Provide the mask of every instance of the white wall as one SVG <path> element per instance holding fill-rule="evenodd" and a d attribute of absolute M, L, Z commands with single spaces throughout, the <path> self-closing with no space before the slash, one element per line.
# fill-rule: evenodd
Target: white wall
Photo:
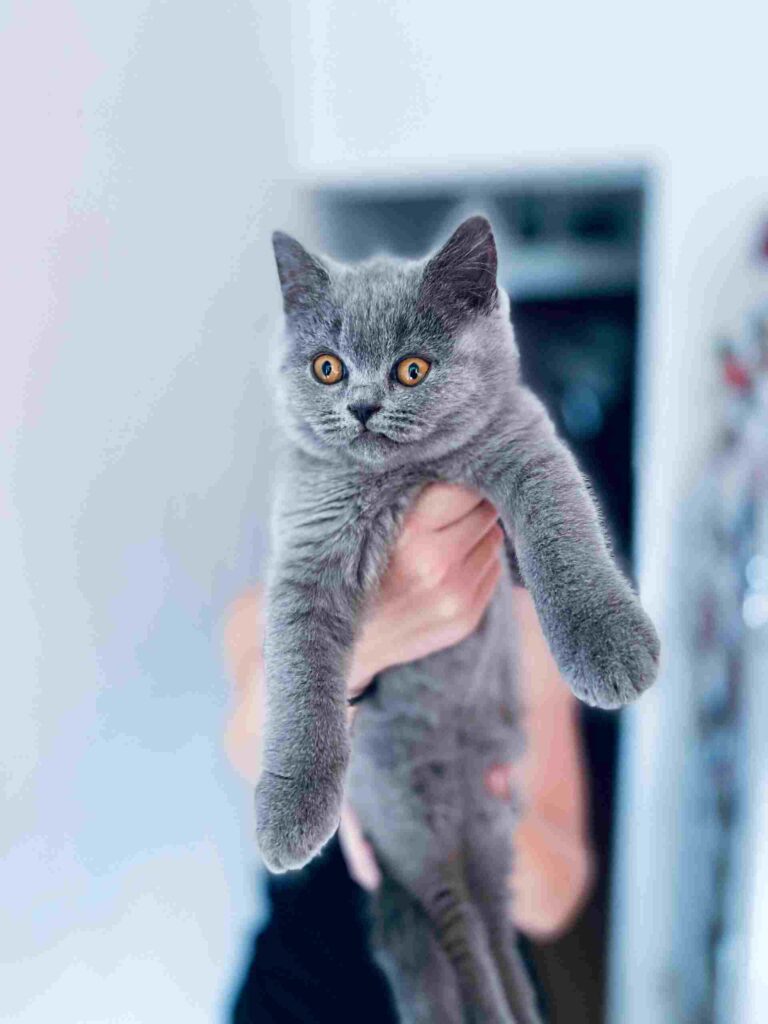
<path fill-rule="evenodd" d="M 244 931 L 258 913 L 250 801 L 224 762 L 220 739 L 228 698 L 218 645 L 222 607 L 257 570 L 263 549 L 269 380 L 261 374 L 266 335 L 279 303 L 267 232 L 293 216 L 279 183 L 285 179 L 284 103 L 290 105 L 287 29 L 280 4 L 265 12 L 244 0 L 218 4 L 125 0 L 115 3 L 30 0 L 1 7 L 0 104 L 2 110 L 0 344 L 0 556 L 4 637 L 0 656 L 3 879 L 0 894 L 0 1018 L 26 1024 L 103 1022 L 206 1021 L 216 1019 L 243 948 Z"/>
<path fill-rule="evenodd" d="M 676 520 L 712 440 L 714 384 L 712 342 L 733 312 L 722 309 L 723 282 L 743 269 L 749 226 L 768 206 L 768 149 L 764 128 L 766 6 L 741 0 L 728 4 L 611 4 L 590 0 L 577 4 L 476 1 L 468 6 L 383 0 L 362 4 L 330 0 L 296 0 L 291 4 L 296 75 L 296 164 L 308 178 L 418 176 L 484 169 L 509 172 L 642 164 L 654 170 L 647 246 L 638 466 L 640 483 L 639 572 L 644 599 L 662 633 L 665 663 L 659 684 L 625 720 L 624 785 L 611 1020 L 625 1024 L 665 1024 L 676 1019 L 676 991 L 685 980 L 674 972 L 673 919 L 678 866 L 675 839 L 682 793 L 678 784 L 690 721 L 691 680 L 679 625 Z"/>

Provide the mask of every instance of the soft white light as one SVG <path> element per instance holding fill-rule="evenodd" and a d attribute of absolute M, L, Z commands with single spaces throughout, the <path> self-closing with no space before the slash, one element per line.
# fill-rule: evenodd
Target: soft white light
<path fill-rule="evenodd" d="M 755 555 L 750 560 L 746 568 L 746 578 L 750 588 L 756 591 L 768 591 L 768 557 L 761 555 Z"/>
<path fill-rule="evenodd" d="M 747 596 L 744 601 L 742 610 L 744 621 L 749 628 L 756 629 L 768 623 L 768 594 L 762 593 L 752 593 Z"/>

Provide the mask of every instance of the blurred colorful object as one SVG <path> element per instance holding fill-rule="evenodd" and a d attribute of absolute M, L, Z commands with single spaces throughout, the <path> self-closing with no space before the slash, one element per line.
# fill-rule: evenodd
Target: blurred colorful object
<path fill-rule="evenodd" d="M 689 539 L 691 632 L 698 704 L 696 711 L 696 741 L 689 763 L 688 791 L 691 798 L 687 808 L 680 901 L 681 956 L 685 959 L 688 985 L 680 997 L 683 1024 L 725 1024 L 732 1020 L 732 994 L 737 906 L 736 889 L 739 884 L 737 827 L 748 797 L 743 793 L 745 713 L 745 658 L 751 631 L 768 626 L 768 549 L 760 527 L 768 508 L 768 302 L 760 302 L 746 314 L 740 335 L 720 344 L 722 415 L 717 449 L 689 507 L 686 528 L 691 531 Z"/>

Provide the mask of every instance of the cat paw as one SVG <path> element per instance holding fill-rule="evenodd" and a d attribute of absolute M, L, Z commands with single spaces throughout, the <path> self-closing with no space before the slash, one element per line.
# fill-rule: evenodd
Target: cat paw
<path fill-rule="evenodd" d="M 609 611 L 594 622 L 582 622 L 568 678 L 577 697 L 589 705 L 605 709 L 615 709 L 633 701 L 654 682 L 658 669 L 660 647 L 656 630 L 634 595 L 626 594 L 609 601 Z"/>
<path fill-rule="evenodd" d="M 256 832 L 258 844 L 265 864 L 271 872 L 278 873 L 301 868 L 318 853 L 335 832 L 339 822 L 341 802 L 341 786 L 328 785 L 324 787 L 307 777 L 299 778 L 286 777 L 264 770 L 256 788 Z"/>

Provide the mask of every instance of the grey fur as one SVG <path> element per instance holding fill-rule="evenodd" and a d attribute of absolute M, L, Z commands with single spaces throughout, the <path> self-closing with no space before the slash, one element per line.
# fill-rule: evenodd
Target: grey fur
<path fill-rule="evenodd" d="M 612 561 L 589 489 L 539 401 L 521 384 L 507 298 L 496 286 L 496 252 L 490 223 L 476 216 L 463 224 L 428 263 L 380 259 L 349 268 L 310 255 L 293 239 L 276 232 L 274 243 L 286 314 L 276 385 L 285 438 L 274 523 L 274 552 L 268 587 L 266 645 L 268 711 L 262 775 L 256 793 L 258 838 L 264 859 L 273 872 L 301 867 L 336 831 L 350 753 L 346 722 L 345 679 L 354 638 L 412 499 L 430 481 L 462 482 L 476 488 L 496 505 L 522 578 L 532 597 L 558 667 L 578 697 L 592 705 L 613 709 L 635 698 L 655 679 L 658 657 L 658 637 L 631 589 Z M 508 573 L 478 630 L 459 645 L 383 674 L 376 695 L 361 705 L 356 721 L 349 792 L 386 875 L 379 906 L 382 961 L 390 974 L 404 1021 L 535 1022 L 537 1018 L 508 926 L 506 883 L 512 822 L 509 810 L 486 794 L 481 780 L 489 764 L 511 759 L 518 744 L 513 679 L 515 654 Z M 432 368 L 423 383 L 408 389 L 392 378 L 392 367 L 407 354 L 428 358 Z M 317 383 L 310 368 L 314 355 L 330 351 L 343 359 L 349 374 L 332 387 Z M 363 428 L 346 407 L 359 401 L 382 407 Z"/>

